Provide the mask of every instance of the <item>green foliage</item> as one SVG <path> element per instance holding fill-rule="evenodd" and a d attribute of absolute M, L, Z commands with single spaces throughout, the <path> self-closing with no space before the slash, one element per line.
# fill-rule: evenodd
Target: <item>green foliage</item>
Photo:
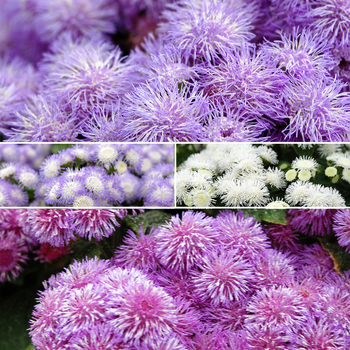
<path fill-rule="evenodd" d="M 243 211 L 246 218 L 248 215 L 254 217 L 260 222 L 264 222 L 278 224 L 286 225 L 287 223 L 286 216 L 287 210 L 283 209 L 245 209 L 241 210 Z"/>
<path fill-rule="evenodd" d="M 147 226 L 147 232 L 149 232 L 152 227 L 158 227 L 162 225 L 171 218 L 171 215 L 162 211 L 158 210 L 150 210 L 136 216 L 128 215 L 125 219 L 128 226 L 136 233 L 138 233 L 141 224 L 144 230 Z"/>

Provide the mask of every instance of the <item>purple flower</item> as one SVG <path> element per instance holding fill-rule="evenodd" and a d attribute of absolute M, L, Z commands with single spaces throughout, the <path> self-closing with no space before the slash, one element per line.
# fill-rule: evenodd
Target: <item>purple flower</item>
<path fill-rule="evenodd" d="M 147 189 L 146 192 L 144 204 L 145 206 L 168 207 L 174 206 L 174 187 L 170 183 L 168 179 L 164 179 L 162 178 L 158 179 L 153 177 L 153 183 L 150 184 Z"/>
<path fill-rule="evenodd" d="M 169 336 L 176 325 L 176 309 L 172 299 L 162 288 L 154 286 L 153 282 L 147 281 L 132 281 L 117 290 L 110 303 L 110 307 L 106 314 L 112 318 L 111 324 L 115 326 L 125 343 L 136 344 L 144 343 L 149 344 L 162 337 Z"/>
<path fill-rule="evenodd" d="M 294 349 L 293 345 L 291 346 L 289 345 L 294 343 L 294 339 L 295 337 L 290 331 L 286 331 L 285 327 L 279 325 L 266 327 L 255 324 L 250 324 L 246 326 L 247 334 L 247 341 L 248 349 L 270 349 L 279 350 Z"/>
<path fill-rule="evenodd" d="M 116 216 L 122 219 L 127 215 L 127 211 L 124 209 L 77 209 L 72 212 L 73 218 L 73 224 L 72 228 L 77 235 L 81 237 L 87 237 L 90 241 L 93 237 L 98 241 L 102 240 L 105 237 L 111 236 L 114 232 L 116 227 L 119 227 L 120 225 L 116 219 Z"/>
<path fill-rule="evenodd" d="M 45 41 L 50 41 L 57 38 L 63 32 L 71 32 L 73 36 L 88 35 L 93 35 L 95 31 L 98 32 L 113 33 L 115 30 L 114 20 L 116 16 L 116 9 L 109 0 L 104 0 L 77 0 L 72 3 L 66 0 L 64 2 L 55 0 L 44 1 L 42 0 L 34 0 L 34 24 L 37 32 L 41 39 Z"/>
<path fill-rule="evenodd" d="M 203 137 L 203 128 L 202 123 L 209 111 L 206 99 L 196 85 L 193 88 L 185 87 L 179 89 L 178 83 L 174 84 L 170 87 L 159 82 L 159 81 L 143 84 L 134 89 L 132 92 L 125 95 L 124 107 L 123 111 L 126 124 L 123 133 L 125 140 L 132 141 L 161 142 L 179 142 L 200 141 Z"/>
<path fill-rule="evenodd" d="M 34 210 L 22 211 L 22 222 L 25 232 L 30 236 L 31 236 L 41 243 L 49 243 L 53 246 L 57 247 L 61 247 L 65 245 L 68 245 L 70 240 L 76 240 L 75 236 L 74 236 L 71 222 L 73 213 L 71 210 L 53 209 L 38 209 Z"/>
<path fill-rule="evenodd" d="M 284 225 L 274 224 L 270 224 L 265 227 L 265 232 L 272 242 L 272 246 L 277 249 L 283 252 L 292 252 L 297 253 L 303 247 L 299 244 L 297 235 L 292 229 L 291 224 Z"/>
<path fill-rule="evenodd" d="M 86 121 L 82 126 L 81 134 L 84 136 L 86 141 L 95 142 L 116 142 L 123 141 L 121 134 L 124 126 L 124 120 L 122 115 L 119 101 L 115 102 L 117 103 L 102 105 L 95 105 L 90 118 L 86 120 Z"/>
<path fill-rule="evenodd" d="M 202 267 L 205 262 L 205 256 L 214 245 L 218 237 L 217 231 L 215 228 L 215 223 L 214 218 L 206 217 L 204 213 L 200 212 L 187 211 L 182 213 L 182 220 L 178 215 L 174 216 L 167 224 L 160 227 L 156 234 L 157 245 L 156 250 L 160 260 L 161 264 L 168 268 L 178 272 L 188 272 L 193 266 Z"/>
<path fill-rule="evenodd" d="M 146 272 L 151 271 L 155 271 L 159 265 L 159 260 L 156 254 L 156 240 L 154 235 L 155 231 L 153 230 L 148 234 L 146 235 L 141 225 L 137 235 L 131 230 L 126 231 L 128 235 L 124 238 L 124 244 L 117 249 L 115 253 L 115 262 L 117 266 L 126 267 L 133 267 Z"/>
<path fill-rule="evenodd" d="M 279 286 L 269 289 L 263 288 L 252 297 L 247 309 L 248 314 L 246 318 L 246 324 L 254 323 L 258 325 L 258 324 L 264 328 L 283 326 L 285 330 L 290 332 L 299 328 L 307 321 L 307 310 L 302 300 L 301 296 L 299 296 L 297 292 L 289 288 Z"/>
<path fill-rule="evenodd" d="M 309 82 L 305 81 L 299 84 L 291 85 L 287 85 L 283 93 L 285 100 L 287 110 L 286 115 L 289 119 L 289 124 L 283 131 L 286 140 L 300 140 L 304 142 L 336 142 L 349 140 L 348 134 L 350 129 L 348 126 L 350 121 L 350 93 L 346 92 L 341 92 L 345 84 L 336 78 L 332 80 Z"/>
<path fill-rule="evenodd" d="M 259 223 L 252 217 L 245 218 L 242 211 L 236 213 L 229 211 L 222 211 L 216 218 L 215 225 L 221 236 L 221 240 L 226 248 L 227 249 L 238 249 L 239 254 L 245 255 L 249 258 L 254 258 L 254 254 L 259 254 L 266 249 L 269 248 L 268 238 L 263 232 Z"/>
<path fill-rule="evenodd" d="M 44 75 L 43 87 L 46 91 L 49 90 L 51 95 L 64 96 L 67 106 L 75 110 L 79 110 L 79 115 L 83 120 L 87 118 L 89 112 L 94 110 L 96 105 L 102 106 L 107 103 L 115 103 L 128 89 L 128 70 L 126 65 L 122 61 L 121 52 L 119 48 L 102 39 L 98 38 L 91 40 L 83 38 L 74 41 L 69 35 L 63 35 L 52 45 L 52 54 L 47 54 L 41 66 L 41 70 Z"/>
<path fill-rule="evenodd" d="M 25 240 L 18 236 L 15 232 L 11 231 L 5 231 L 0 230 L 0 282 L 4 282 L 4 281 L 17 278 L 19 274 L 23 269 L 21 265 L 28 259 L 27 253 L 28 251 L 28 247 L 26 244 Z"/>
<path fill-rule="evenodd" d="M 288 220 L 293 230 L 298 231 L 305 235 L 315 235 L 324 236 L 330 234 L 332 226 L 332 221 L 335 211 L 330 209 L 292 209 L 288 211 Z"/>
<path fill-rule="evenodd" d="M 163 12 L 163 18 L 167 20 L 160 24 L 160 31 L 165 33 L 165 40 L 173 44 L 181 50 L 183 57 L 187 60 L 199 61 L 203 59 L 209 62 L 218 60 L 221 55 L 225 55 L 245 42 L 251 40 L 255 35 L 251 32 L 253 28 L 251 23 L 258 9 L 253 6 L 245 6 L 241 3 L 233 6 L 232 3 L 209 1 L 205 0 L 193 3 L 186 1 L 181 1 L 169 6 L 167 10 Z"/>
<path fill-rule="evenodd" d="M 341 328 L 334 325 L 326 320 L 322 319 L 317 320 L 314 316 L 310 316 L 308 320 L 305 324 L 300 330 L 299 336 L 296 340 L 296 344 L 298 348 L 327 349 L 345 349 L 345 339 L 346 335 L 342 332 Z"/>
<path fill-rule="evenodd" d="M 350 25 L 350 19 L 349 14 L 350 6 L 348 1 L 326 0 L 317 1 L 314 6 L 310 6 L 310 9 L 307 15 L 311 20 L 310 27 L 320 39 L 326 41 L 329 46 L 333 46 L 334 53 L 345 58 L 347 60 L 350 58 L 349 53 L 349 47 L 350 39 L 349 35 Z"/>
<path fill-rule="evenodd" d="M 231 109 L 240 114 L 241 118 L 247 118 L 248 123 L 254 116 L 262 122 L 266 119 L 270 123 L 281 122 L 285 119 L 284 115 L 284 108 L 282 100 L 282 93 L 287 81 L 285 75 L 280 71 L 274 67 L 270 67 L 263 56 L 260 52 L 256 53 L 255 49 L 247 45 L 243 45 L 231 55 L 225 55 L 218 65 L 209 66 L 206 70 L 206 75 L 201 83 L 207 95 L 218 105 L 226 104 Z"/>
<path fill-rule="evenodd" d="M 251 264 L 240 256 L 237 250 L 222 251 L 224 250 L 211 253 L 204 258 L 204 264 L 199 272 L 193 271 L 193 284 L 196 292 L 205 304 L 207 302 L 217 307 L 223 306 L 228 307 L 235 301 L 238 301 L 245 297 L 247 293 L 252 290 L 252 286 L 255 281 L 254 274 Z"/>
<path fill-rule="evenodd" d="M 254 259 L 254 268 L 256 276 L 258 286 L 269 288 L 275 286 L 286 286 L 290 284 L 294 279 L 294 269 L 293 265 L 294 261 L 286 254 L 276 251 L 272 249 L 269 249 L 262 252 L 259 256 Z"/>
<path fill-rule="evenodd" d="M 312 82 L 317 80 L 321 80 L 329 76 L 328 69 L 332 68 L 335 64 L 334 59 L 327 50 L 327 41 L 320 42 L 318 37 L 314 32 L 307 29 L 294 28 L 291 33 L 285 34 L 281 34 L 281 39 L 273 42 L 266 41 L 260 49 L 263 55 L 266 55 L 266 60 L 270 61 L 272 66 L 277 66 L 287 74 L 290 79 L 294 82 L 309 80 Z"/>
<path fill-rule="evenodd" d="M 61 107 L 62 101 L 58 98 L 56 102 L 50 97 L 44 97 L 41 95 L 38 96 L 32 96 L 25 106 L 16 111 L 17 119 L 18 120 L 11 130 L 7 133 L 10 141 L 33 142 L 59 142 L 76 141 L 78 136 L 77 129 L 79 122 L 77 118 L 77 114 Z"/>
<path fill-rule="evenodd" d="M 350 218 L 350 212 L 347 208 L 343 210 L 338 210 L 334 216 L 333 221 L 333 229 L 335 233 L 336 237 L 337 235 L 339 245 L 345 247 L 346 251 L 349 252 L 350 250 L 350 232 L 349 228 Z"/>

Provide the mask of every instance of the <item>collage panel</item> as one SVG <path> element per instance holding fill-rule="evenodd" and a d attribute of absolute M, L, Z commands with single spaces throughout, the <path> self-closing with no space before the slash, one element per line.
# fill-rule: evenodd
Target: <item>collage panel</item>
<path fill-rule="evenodd" d="M 176 188 L 176 199 L 177 207 L 218 207 L 222 208 L 249 207 L 283 208 L 290 207 L 325 208 L 323 207 L 337 208 L 350 207 L 350 144 L 320 143 L 209 143 L 205 144 L 177 144 L 176 172 L 175 176 Z"/>
<path fill-rule="evenodd" d="M 0 144 L 0 207 L 102 207 L 174 207 L 174 144 L 115 144 L 111 143 L 83 144 L 7 144 Z"/>
<path fill-rule="evenodd" d="M 11 344 L 14 349 L 124 349 L 128 350 L 163 349 L 273 349 L 276 344 L 282 349 L 316 349 L 323 344 L 335 344 L 337 349 L 347 349 L 349 345 L 350 321 L 350 250 L 350 209 L 274 209 L 206 210 L 156 209 L 137 210 L 117 209 L 0 209 L 0 333 L 0 344 L 4 350 Z"/>

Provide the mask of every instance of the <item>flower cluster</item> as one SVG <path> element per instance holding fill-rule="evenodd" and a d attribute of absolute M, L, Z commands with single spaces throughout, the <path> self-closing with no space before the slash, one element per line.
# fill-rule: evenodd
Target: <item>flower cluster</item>
<path fill-rule="evenodd" d="M 74 0 L 3 0 L 0 22 L 0 133 L 6 140 L 55 142 L 80 141 L 195 141 L 277 141 L 336 142 L 349 141 L 350 110 L 349 73 L 350 53 L 349 49 L 350 5 L 348 1 L 328 0 L 297 1 L 293 0 L 250 1 L 186 0 Z"/>
<path fill-rule="evenodd" d="M 179 170 L 176 174 L 176 195 L 178 204 L 193 207 L 205 207 L 212 206 L 216 200 L 219 206 L 237 207 L 242 206 L 250 207 L 254 206 L 281 207 L 295 206 L 314 207 L 345 207 L 348 200 L 350 166 L 350 155 L 348 146 L 339 144 L 295 145 L 268 145 L 240 144 L 207 144 L 206 148 L 198 153 L 192 154 L 179 166 Z M 302 153 L 313 155 L 298 155 Z"/>
<path fill-rule="evenodd" d="M 293 226 L 273 224 L 263 226 L 251 217 L 245 217 L 243 212 L 222 211 L 215 217 L 209 217 L 201 212 L 187 211 L 173 217 L 165 224 L 147 234 L 140 227 L 139 234 L 129 231 L 122 246 L 118 248 L 112 260 L 87 259 L 80 262 L 76 261 L 65 270 L 44 283 L 45 288 L 40 294 L 31 320 L 30 333 L 34 346 L 39 350 L 68 348 L 77 349 L 116 349 L 135 350 L 174 349 L 178 350 L 209 349 L 235 350 L 240 349 L 345 349 L 349 348 L 350 328 L 349 273 L 337 274 L 330 254 L 318 244 L 302 245 Z M 321 213 L 311 212 L 310 221 L 320 222 Z M 329 217 L 325 210 L 322 216 Z"/>
<path fill-rule="evenodd" d="M 147 206 L 173 206 L 174 191 L 173 186 L 173 174 L 174 170 L 173 159 L 173 146 L 168 145 L 100 144 L 96 145 L 74 146 L 44 158 L 38 158 L 41 164 L 38 170 L 29 165 L 12 162 L 5 162 L 0 165 L 0 206 L 19 206 L 28 205 L 29 201 L 28 193 L 32 195 L 30 206 L 64 206 L 85 207 L 108 206 L 134 203 Z M 12 149 L 13 145 L 7 145 L 4 150 Z M 15 154 L 18 146 L 14 146 L 13 150 Z"/>
<path fill-rule="evenodd" d="M 69 246 L 72 241 L 76 241 L 79 237 L 91 240 L 101 241 L 104 238 L 111 236 L 120 225 L 120 221 L 128 214 L 127 209 L 68 209 L 64 210 L 60 209 L 0 209 L 0 282 L 17 278 L 19 274 L 23 269 L 22 265 L 27 261 L 29 252 L 33 252 L 37 255 L 37 259 L 43 262 L 55 260 L 61 256 L 70 252 Z M 40 246 L 36 251 L 35 248 L 40 244 Z"/>

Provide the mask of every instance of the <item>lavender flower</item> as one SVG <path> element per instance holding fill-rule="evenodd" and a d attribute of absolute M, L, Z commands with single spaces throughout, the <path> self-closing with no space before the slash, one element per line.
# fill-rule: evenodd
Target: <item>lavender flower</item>
<path fill-rule="evenodd" d="M 181 50 L 185 60 L 193 59 L 195 61 L 204 59 L 208 62 L 215 61 L 221 56 L 233 50 L 254 37 L 251 31 L 253 27 L 251 23 L 257 9 L 252 6 L 240 6 L 227 3 L 217 2 L 204 0 L 193 4 L 189 2 L 183 1 L 169 6 L 169 9 L 163 13 L 163 17 L 167 19 L 167 22 L 161 24 L 161 32 L 165 33 L 165 40 L 172 43 Z"/>
<path fill-rule="evenodd" d="M 113 33 L 115 29 L 113 21 L 116 16 L 116 9 L 110 1 L 106 0 L 85 1 L 79 0 L 72 3 L 68 1 L 62 2 L 55 0 L 45 1 L 39 0 L 35 0 L 34 3 L 35 20 L 34 24 L 38 34 L 43 40 L 48 41 L 53 40 L 63 32 L 70 32 L 75 36 L 92 34 L 94 31 L 98 32 Z"/>
<path fill-rule="evenodd" d="M 96 105 L 101 105 L 118 101 L 121 95 L 123 95 L 128 86 L 127 69 L 126 65 L 122 61 L 121 52 L 119 48 L 114 47 L 108 42 L 97 37 L 93 42 L 84 37 L 73 41 L 71 36 L 67 34 L 60 37 L 52 46 L 52 53 L 46 55 L 41 67 L 41 71 L 45 74 L 45 79 L 43 83 L 44 90 L 49 89 L 51 93 L 58 96 L 63 95 L 68 106 L 81 111 L 80 115 L 84 120 L 86 111 L 93 111 Z"/>
<path fill-rule="evenodd" d="M 333 229 L 335 233 L 336 237 L 337 235 L 339 245 L 345 247 L 346 251 L 349 252 L 350 250 L 350 236 L 349 229 L 350 211 L 346 209 L 342 210 L 340 210 L 335 213 L 333 220 Z"/>
<path fill-rule="evenodd" d="M 226 252 L 222 251 L 213 252 L 204 259 L 204 263 L 201 272 L 194 272 L 193 277 L 193 286 L 203 302 L 208 302 L 217 307 L 222 305 L 226 307 L 230 307 L 234 301 L 238 301 L 245 297 L 245 294 L 249 292 L 250 290 L 249 286 L 254 282 L 254 276 L 250 264 L 246 260 L 239 258 L 238 250 L 230 250 Z"/>
<path fill-rule="evenodd" d="M 126 119 L 126 125 L 123 131 L 125 140 L 132 141 L 163 142 L 173 142 L 177 141 L 181 142 L 198 141 L 203 138 L 203 129 L 202 122 L 208 113 L 207 100 L 203 97 L 203 93 L 199 91 L 198 86 L 194 86 L 192 89 L 186 88 L 179 88 L 178 84 L 174 84 L 170 87 L 157 81 L 157 82 L 142 84 L 134 89 L 132 92 L 125 95 L 125 101 L 124 116 Z"/>

